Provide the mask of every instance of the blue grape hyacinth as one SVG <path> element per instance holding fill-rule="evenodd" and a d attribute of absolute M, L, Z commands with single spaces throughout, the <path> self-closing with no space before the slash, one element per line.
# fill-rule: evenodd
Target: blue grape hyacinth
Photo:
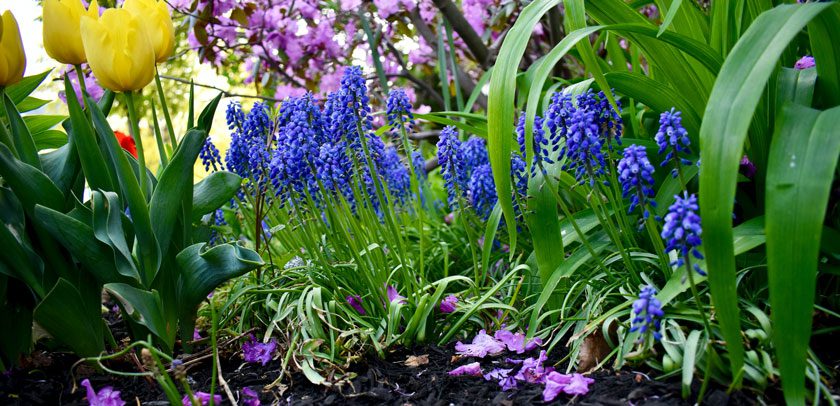
<path fill-rule="evenodd" d="M 411 196 L 411 180 L 409 170 L 402 162 L 399 155 L 394 147 L 386 147 L 384 154 L 382 172 L 383 177 L 390 193 L 398 202 L 405 203 Z"/>
<path fill-rule="evenodd" d="M 690 143 L 687 131 L 681 124 L 682 119 L 681 112 L 672 107 L 671 110 L 662 113 L 660 117 L 660 126 L 658 131 L 655 136 L 655 140 L 659 148 L 658 154 L 667 153 L 660 166 L 665 166 L 673 160 L 678 160 L 678 164 L 687 165 L 693 165 L 689 159 L 679 157 L 679 153 L 687 154 L 691 154 Z M 672 172 L 672 177 L 677 177 L 678 172 L 675 168 Z"/>
<path fill-rule="evenodd" d="M 701 237 L 702 233 L 701 220 L 700 216 L 696 213 L 699 209 L 696 195 L 685 192 L 683 196 L 675 195 L 675 201 L 669 208 L 668 213 L 664 219 L 664 224 L 661 236 L 667 242 L 666 251 L 675 250 L 679 253 L 678 259 L 671 264 L 679 268 L 690 261 L 690 255 L 698 259 L 704 258 L 697 248 L 701 245 L 702 241 Z M 705 277 L 706 273 L 695 263 L 692 268 L 699 274 Z"/>
<path fill-rule="evenodd" d="M 478 216 L 483 220 L 487 219 L 496 203 L 497 197 L 493 176 L 490 164 L 486 163 L 474 169 L 469 181 L 467 193 L 469 203 Z"/>
<path fill-rule="evenodd" d="M 441 131 L 439 140 L 437 144 L 438 152 L 437 150 L 438 159 L 445 187 L 447 191 L 448 201 L 450 208 L 455 208 L 461 192 L 465 191 L 468 180 L 464 169 L 461 145 L 457 132 L 453 126 L 447 126 Z"/>
<path fill-rule="evenodd" d="M 386 104 L 386 114 L 388 123 L 391 127 L 391 135 L 397 139 L 399 136 L 399 130 L 404 128 L 407 133 L 412 131 L 415 125 L 414 117 L 412 113 L 412 106 L 408 96 L 404 90 L 399 88 L 390 90 Z"/>
<path fill-rule="evenodd" d="M 631 322 L 631 332 L 638 332 L 643 335 L 648 332 L 651 332 L 653 337 L 657 341 L 661 339 L 661 333 L 659 332 L 661 324 L 661 318 L 664 314 L 661 303 L 655 296 L 657 292 L 653 286 L 648 285 L 642 289 L 637 300 L 635 300 L 632 306 L 634 317 Z"/>
<path fill-rule="evenodd" d="M 209 137 L 207 137 L 201 150 L 199 156 L 204 166 L 206 171 L 210 172 L 212 166 L 212 172 L 214 172 L 225 169 L 221 159 L 220 153 Z"/>
<path fill-rule="evenodd" d="M 543 118 L 536 115 L 534 119 L 533 140 L 534 157 L 533 161 L 535 165 L 542 163 L 550 164 L 554 163 L 553 157 L 559 148 L 556 132 L 550 132 L 548 138 L 546 135 Z M 517 139 L 520 148 L 520 152 L 524 161 L 526 158 L 526 150 L 525 133 L 526 115 L 524 111 L 520 116 L 516 129 Z"/>
<path fill-rule="evenodd" d="M 588 178 L 590 186 L 594 186 L 596 179 L 605 173 L 606 163 L 602 148 L 602 139 L 599 134 L 599 125 L 596 121 L 594 112 L 578 108 L 571 112 L 564 151 L 568 158 L 568 163 L 564 166 L 565 170 L 574 172 L 576 180 L 581 183 L 585 181 L 584 177 Z"/>
<path fill-rule="evenodd" d="M 637 207 L 641 207 L 643 212 L 643 216 L 646 220 L 649 216 L 648 205 L 652 207 L 656 207 L 656 202 L 652 199 L 655 195 L 653 188 L 654 180 L 652 174 L 656 171 L 647 158 L 646 151 L 644 147 L 633 144 L 628 147 L 624 150 L 622 159 L 619 162 L 617 168 L 619 181 L 622 187 L 622 197 L 626 198 L 630 196 L 630 205 L 627 212 L 630 213 Z"/>

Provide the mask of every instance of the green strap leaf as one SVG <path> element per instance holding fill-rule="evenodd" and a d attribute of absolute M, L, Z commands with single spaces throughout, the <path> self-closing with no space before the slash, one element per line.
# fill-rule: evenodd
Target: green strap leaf
<path fill-rule="evenodd" d="M 136 323 L 146 327 L 151 332 L 161 339 L 170 351 L 173 347 L 176 334 L 176 326 L 166 322 L 164 315 L 164 308 L 159 293 L 155 290 L 147 291 L 122 283 L 109 283 L 104 285 L 104 289 L 115 298 L 120 301 L 129 317 Z M 192 328 L 189 333 L 192 334 Z"/>
<path fill-rule="evenodd" d="M 0 143 L 0 175 L 17 196 L 21 203 L 25 212 L 31 215 L 36 204 L 40 204 L 59 211 L 64 203 L 64 196 L 50 178 L 38 169 L 15 158 L 12 153 L 6 145 Z"/>
<path fill-rule="evenodd" d="M 86 115 L 79 104 L 74 90 L 69 79 L 65 77 L 64 84 L 67 97 L 67 104 L 70 116 L 70 129 L 68 133 L 70 141 L 75 145 L 87 181 L 92 190 L 98 189 L 111 191 L 115 190 L 115 184 L 98 144 L 92 127 Z M 87 100 L 92 104 L 91 99 Z"/>
<path fill-rule="evenodd" d="M 34 319 L 58 341 L 68 345 L 78 356 L 92 356 L 99 355 L 104 349 L 104 332 L 100 311 L 99 294 L 90 295 L 95 291 L 85 288 L 85 295 L 75 286 L 64 278 L 60 278 L 56 284 L 34 310 Z"/>
<path fill-rule="evenodd" d="M 812 51 L 817 65 L 816 69 L 819 74 L 818 92 L 821 100 L 821 105 L 825 107 L 832 107 L 840 104 L 840 50 L 837 46 L 837 40 L 840 36 L 840 4 L 836 4 L 822 13 L 808 25 L 809 37 Z"/>
<path fill-rule="evenodd" d="M 226 171 L 218 171 L 211 174 L 194 185 L 192 201 L 192 221 L 198 221 L 205 215 L 217 209 L 230 200 L 241 187 L 242 178 L 236 174 Z"/>
<path fill-rule="evenodd" d="M 777 120 L 777 128 L 770 151 L 766 188 L 766 225 L 769 287 L 774 346 L 776 350 L 786 403 L 793 405 L 804 405 L 806 400 L 805 376 L 814 307 L 820 240 L 834 171 L 840 156 L 840 137 L 836 136 L 840 124 L 840 107 L 822 112 L 794 104 L 786 104 Z"/>
<path fill-rule="evenodd" d="M 38 151 L 36 147 L 30 131 L 27 127 L 25 122 L 18 111 L 15 105 L 8 95 L 3 95 L 3 101 L 8 120 L 12 138 L 15 148 L 21 160 L 21 161 L 41 170 L 41 163 L 39 158 Z"/>
<path fill-rule="evenodd" d="M 803 5 L 781 5 L 757 18 L 731 51 L 723 66 L 709 98 L 700 134 L 701 166 L 699 199 L 704 231 L 704 241 L 711 292 L 723 335 L 729 350 L 732 377 L 739 377 L 744 364 L 744 348 L 741 340 L 738 301 L 736 288 L 732 222 L 732 214 L 738 169 L 747 132 L 765 87 L 783 51 L 806 24 L 831 4 L 807 4 Z M 739 387 L 741 382 L 735 382 L 735 387 Z"/>
<path fill-rule="evenodd" d="M 4 90 L 9 97 L 16 105 L 24 101 L 32 92 L 36 90 L 52 71 L 51 69 L 39 74 L 26 77 Z"/>

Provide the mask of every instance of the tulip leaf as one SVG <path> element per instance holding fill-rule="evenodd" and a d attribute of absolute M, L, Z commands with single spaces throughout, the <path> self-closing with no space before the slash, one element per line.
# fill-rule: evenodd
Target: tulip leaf
<path fill-rule="evenodd" d="M 48 176 L 34 167 L 15 158 L 7 146 L 0 144 L 0 174 L 9 187 L 14 191 L 20 201 L 25 212 L 32 214 L 35 205 L 40 204 L 59 211 L 62 207 L 64 202 L 64 196 Z"/>
<path fill-rule="evenodd" d="M 147 291 L 122 283 L 109 283 L 104 285 L 104 289 L 121 303 L 123 308 L 132 321 L 145 327 L 159 338 L 163 340 L 168 349 L 172 349 L 174 343 L 176 326 L 167 322 L 164 313 L 164 307 L 159 293 L 155 290 Z M 192 334 L 192 328 L 189 333 Z"/>
<path fill-rule="evenodd" d="M 193 194 L 192 221 L 199 221 L 201 217 L 217 209 L 230 200 L 240 188 L 242 180 L 240 176 L 228 171 L 218 171 L 211 174 L 202 180 L 194 186 Z"/>
<path fill-rule="evenodd" d="M 212 127 L 213 121 L 215 114 L 217 108 L 223 95 L 224 94 L 220 93 L 208 103 L 198 117 L 197 128 L 209 134 Z"/>
<path fill-rule="evenodd" d="M 178 285 L 179 315 L 181 323 L 181 333 L 184 340 L 190 339 L 195 323 L 194 318 L 197 307 L 206 296 L 221 283 L 244 274 L 263 265 L 262 258 L 254 251 L 232 244 L 222 244 L 205 250 L 206 244 L 199 243 L 189 246 L 179 253 L 176 258 L 180 272 L 180 277 Z"/>
<path fill-rule="evenodd" d="M 39 158 L 38 151 L 36 147 L 30 131 L 14 104 L 7 94 L 3 101 L 8 120 L 13 142 L 21 160 L 26 163 L 38 169 L 41 169 L 41 163 Z"/>
<path fill-rule="evenodd" d="M 114 264 L 120 274 L 139 282 L 140 278 L 132 257 L 130 249 L 125 239 L 125 235 L 122 225 L 122 206 L 118 197 L 114 192 L 93 191 L 92 196 L 92 212 L 93 232 L 97 240 L 109 246 L 113 249 Z"/>
<path fill-rule="evenodd" d="M 24 101 L 32 92 L 36 90 L 52 71 L 51 69 L 39 74 L 25 77 L 13 85 L 10 86 L 5 89 L 6 94 L 16 105 Z"/>
<path fill-rule="evenodd" d="M 66 119 L 67 117 L 59 115 L 31 115 L 23 117 L 26 126 L 32 134 L 40 133 L 45 131 L 51 129 Z"/>
<path fill-rule="evenodd" d="M 60 278 L 56 284 L 43 300 L 39 303 L 34 312 L 34 319 L 57 340 L 69 346 L 78 356 L 94 356 L 100 354 L 104 349 L 104 333 L 102 320 L 100 312 L 100 296 L 93 293 L 91 289 L 86 289 L 85 295 L 75 286 L 64 278 Z"/>
<path fill-rule="evenodd" d="M 36 149 L 40 151 L 47 149 L 54 149 L 62 147 L 68 143 L 68 137 L 64 132 L 57 130 L 47 130 L 37 133 L 33 132 L 32 136 Z M 43 162 L 43 155 L 40 156 Z"/>
<path fill-rule="evenodd" d="M 150 220 L 149 209 L 143 194 L 141 193 L 139 183 L 125 151 L 121 148 L 111 128 L 103 114 L 90 98 L 88 98 L 94 125 L 97 133 L 116 169 L 117 180 L 120 186 L 120 197 L 126 200 L 130 212 L 139 251 L 135 255 L 141 263 L 141 280 L 145 286 L 150 286 L 161 263 L 161 252 Z M 68 103 L 72 103 L 72 98 L 68 98 Z"/>
<path fill-rule="evenodd" d="M 79 104 L 74 90 L 69 79 L 65 77 L 64 83 L 67 96 L 67 104 L 70 116 L 71 132 L 69 138 L 74 144 L 78 154 L 85 177 L 91 189 L 116 190 L 105 160 L 97 143 L 96 137 L 88 119 Z"/>
<path fill-rule="evenodd" d="M 8 293 L 8 281 L 3 282 L 0 276 L 0 314 L 3 314 L 3 333 L 0 337 L 0 369 L 4 370 L 8 370 L 10 366 L 15 366 L 21 355 L 29 354 L 32 344 L 32 311 L 31 307 L 25 305 L 21 306 L 14 303 L 10 303 L 5 297 Z"/>
<path fill-rule="evenodd" d="M 16 104 L 18 111 L 22 113 L 27 112 L 38 109 L 51 102 L 50 100 L 46 100 L 29 96 L 22 101 Z"/>
<path fill-rule="evenodd" d="M 159 182 L 152 195 L 149 208 L 153 230 L 158 240 L 162 256 L 165 256 L 170 244 L 182 203 L 187 198 L 192 199 L 192 184 L 194 164 L 208 134 L 201 130 L 194 129 L 189 131 L 179 145 L 170 163 L 162 172 Z"/>

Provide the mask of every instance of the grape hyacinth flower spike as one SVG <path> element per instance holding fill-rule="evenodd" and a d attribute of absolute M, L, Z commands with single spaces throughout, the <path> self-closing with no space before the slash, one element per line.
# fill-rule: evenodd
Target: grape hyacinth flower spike
<path fill-rule="evenodd" d="M 658 131 L 655 136 L 655 140 L 659 147 L 659 154 L 668 151 L 660 166 L 665 166 L 673 160 L 677 160 L 675 167 L 670 174 L 675 178 L 682 173 L 679 165 L 692 165 L 692 161 L 685 158 L 680 158 L 679 153 L 691 154 L 690 143 L 687 132 L 681 123 L 681 112 L 672 107 L 670 111 L 663 112 L 660 117 L 660 126 Z"/>
<path fill-rule="evenodd" d="M 390 90 L 386 104 L 386 112 L 388 123 L 391 127 L 390 131 L 393 138 L 399 138 L 399 131 L 404 128 L 407 133 L 411 132 L 415 125 L 414 117 L 412 113 L 412 106 L 409 98 L 404 89 L 397 88 Z"/>
<path fill-rule="evenodd" d="M 468 179 L 464 170 L 461 149 L 461 144 L 457 132 L 453 126 L 447 126 L 441 131 L 439 140 L 437 144 L 438 151 L 437 153 L 441 171 L 448 197 L 448 201 L 450 208 L 455 208 L 462 192 L 465 191 Z"/>
<path fill-rule="evenodd" d="M 671 265 L 678 267 L 691 264 L 691 256 L 697 259 L 704 258 L 697 248 L 701 245 L 702 241 L 701 237 L 702 231 L 700 216 L 696 213 L 699 209 L 696 195 L 685 192 L 683 196 L 676 195 L 674 203 L 670 206 L 667 214 L 664 219 L 664 225 L 661 235 L 666 244 L 666 251 L 677 250 L 678 258 Z M 703 277 L 707 274 L 695 263 L 692 268 Z"/>
<path fill-rule="evenodd" d="M 630 205 L 628 209 L 628 214 L 632 212 L 637 206 L 641 208 L 645 219 L 649 218 L 649 213 L 648 206 L 652 207 L 656 207 L 656 202 L 652 199 L 655 195 L 653 188 L 654 180 L 652 176 L 655 170 L 649 161 L 647 157 L 645 148 L 634 144 L 625 149 L 622 158 L 619 162 L 617 168 L 619 178 L 622 188 L 622 197 L 626 197 L 630 196 Z"/>
<path fill-rule="evenodd" d="M 661 339 L 660 326 L 661 322 L 661 318 L 664 314 L 661 307 L 661 302 L 655 298 L 657 291 L 653 286 L 648 285 L 642 289 L 637 300 L 633 304 L 632 309 L 634 317 L 631 322 L 631 332 L 637 332 L 646 337 L 646 333 L 651 333 L 653 337 L 657 341 Z"/>

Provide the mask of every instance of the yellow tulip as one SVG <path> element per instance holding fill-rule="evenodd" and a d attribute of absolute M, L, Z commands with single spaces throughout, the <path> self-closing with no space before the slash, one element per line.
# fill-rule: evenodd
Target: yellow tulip
<path fill-rule="evenodd" d="M 141 21 L 141 25 L 146 32 L 155 51 L 155 58 L 156 62 L 162 62 L 171 56 L 174 50 L 175 39 L 174 34 L 174 29 L 169 10 L 166 4 L 163 0 L 126 0 L 123 7 Z"/>
<path fill-rule="evenodd" d="M 81 36 L 88 62 L 96 78 L 105 87 L 116 92 L 127 92 L 141 89 L 153 79 L 155 67 L 155 55 L 154 50 L 138 19 L 126 10 L 122 9 L 107 9 L 98 20 L 84 15 L 81 20 Z"/>
<path fill-rule="evenodd" d="M 19 29 L 15 18 L 10 11 L 5 11 L 2 16 L 2 23 L 0 27 L 2 34 L 0 34 L 0 87 L 7 86 L 16 83 L 22 79 L 24 73 L 26 62 Z"/>
<path fill-rule="evenodd" d="M 82 16 L 88 16 L 97 20 L 99 16 L 99 10 L 97 2 L 93 0 L 86 11 L 80 0 L 45 0 L 43 4 L 43 40 L 45 49 L 48 55 L 55 60 L 62 63 L 76 65 L 86 62 L 86 58 L 80 31 L 80 20 Z"/>

